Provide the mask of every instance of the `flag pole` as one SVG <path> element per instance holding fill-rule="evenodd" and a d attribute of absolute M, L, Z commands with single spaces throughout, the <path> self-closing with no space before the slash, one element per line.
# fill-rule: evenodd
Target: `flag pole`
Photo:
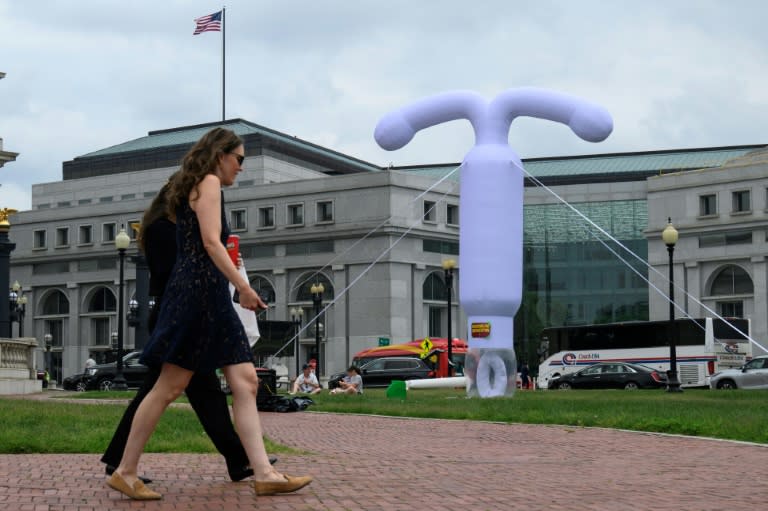
<path fill-rule="evenodd" d="M 225 121 L 226 117 L 225 116 L 225 41 L 226 37 L 225 36 L 226 32 L 225 13 L 226 8 L 227 7 L 223 6 L 222 11 L 222 121 Z"/>

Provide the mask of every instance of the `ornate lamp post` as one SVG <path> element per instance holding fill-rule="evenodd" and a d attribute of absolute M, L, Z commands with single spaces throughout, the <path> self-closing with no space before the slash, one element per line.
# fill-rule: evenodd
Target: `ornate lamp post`
<path fill-rule="evenodd" d="M 138 301 L 135 299 L 131 299 L 129 302 L 127 321 L 128 325 L 132 327 L 136 327 L 140 325 L 139 314 L 140 306 Z"/>
<path fill-rule="evenodd" d="M 124 302 L 124 266 L 126 250 L 130 244 L 130 238 L 123 227 L 121 228 L 115 239 L 115 245 L 119 254 L 119 286 L 117 328 L 117 352 L 116 371 L 113 388 L 116 390 L 127 390 L 126 381 L 123 374 L 123 349 L 124 345 L 123 328 Z"/>
<path fill-rule="evenodd" d="M 678 231 L 674 227 L 671 222 L 671 218 L 668 218 L 668 224 L 662 233 L 662 239 L 667 247 L 669 258 L 669 335 L 670 357 L 670 369 L 667 373 L 668 379 L 667 392 L 682 392 L 677 372 L 676 339 L 674 301 L 674 272 L 673 259 L 674 249 L 679 237 Z"/>
<path fill-rule="evenodd" d="M 25 310 L 27 302 L 27 297 L 23 295 L 18 298 L 17 304 L 18 302 L 17 313 L 18 320 L 19 326 L 19 337 L 24 337 L 24 324 Z"/>
<path fill-rule="evenodd" d="M 294 335 L 295 339 L 294 346 L 294 355 L 296 368 L 296 372 L 297 378 L 300 373 L 299 350 L 299 341 L 298 337 L 302 321 L 303 309 L 299 307 L 290 309 L 291 318 L 294 328 Z"/>
<path fill-rule="evenodd" d="M 53 341 L 53 336 L 49 332 L 43 336 L 45 348 L 45 370 L 50 376 L 51 364 L 51 349 Z"/>
<path fill-rule="evenodd" d="M 22 286 L 16 280 L 9 291 L 9 337 L 12 337 L 12 326 L 14 321 L 19 323 L 19 337 L 23 337 L 23 322 L 27 300 L 26 296 L 21 294 L 21 290 Z"/>
<path fill-rule="evenodd" d="M 448 365 L 446 373 L 449 376 L 453 376 L 453 368 L 454 366 L 452 356 L 452 294 L 454 271 L 456 267 L 456 261 L 453 259 L 445 259 L 442 263 L 445 275 L 445 279 L 447 302 L 447 353 Z"/>
<path fill-rule="evenodd" d="M 316 367 L 318 382 L 322 372 L 321 368 L 320 345 L 320 323 L 319 318 L 322 302 L 322 296 L 325 290 L 322 283 L 312 284 L 310 289 L 315 311 L 315 343 L 316 361 L 317 367 Z"/>

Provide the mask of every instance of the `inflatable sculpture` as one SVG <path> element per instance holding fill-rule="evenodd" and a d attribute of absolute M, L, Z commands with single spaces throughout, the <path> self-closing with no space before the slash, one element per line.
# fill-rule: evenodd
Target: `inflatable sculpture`
<path fill-rule="evenodd" d="M 506 90 L 489 102 L 472 91 L 446 92 L 422 99 L 388 114 L 378 122 L 374 135 L 377 143 L 386 150 L 396 150 L 406 145 L 419 130 L 452 120 L 468 119 L 474 129 L 475 145 L 463 159 L 460 181 L 460 303 L 468 318 L 469 349 L 465 363 L 468 395 L 484 397 L 512 396 L 516 387 L 516 362 L 513 337 L 514 317 L 522 300 L 523 246 L 523 203 L 524 175 L 521 160 L 508 144 L 509 128 L 515 117 L 526 116 L 550 120 L 568 125 L 575 134 L 587 141 L 596 142 L 604 140 L 612 131 L 612 118 L 604 108 L 576 97 L 544 89 L 519 88 Z"/>

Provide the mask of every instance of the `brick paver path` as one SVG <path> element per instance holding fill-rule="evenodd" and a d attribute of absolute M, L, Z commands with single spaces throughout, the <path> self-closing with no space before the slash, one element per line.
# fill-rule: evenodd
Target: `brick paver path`
<path fill-rule="evenodd" d="M 596 429 L 391 418 L 302 412 L 291 414 L 261 414 L 267 435 L 279 442 L 313 452 L 309 455 L 281 456 L 279 468 L 288 473 L 315 475 L 315 483 L 295 495 L 256 498 L 249 483 L 229 483 L 222 458 L 216 455 L 148 454 L 143 459 L 143 470 L 156 480 L 152 487 L 164 494 L 164 501 L 142 503 L 129 501 L 106 487 L 98 455 L 0 455 L 0 510 L 61 511 L 101 511 L 113 509 L 172 510 L 446 510 L 469 511 L 494 510 L 655 510 L 768 510 L 768 448 L 754 445 Z"/>

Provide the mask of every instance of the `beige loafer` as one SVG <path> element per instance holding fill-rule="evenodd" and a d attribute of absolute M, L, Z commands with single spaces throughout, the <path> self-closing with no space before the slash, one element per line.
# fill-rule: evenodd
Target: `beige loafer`
<path fill-rule="evenodd" d="M 134 500 L 158 500 L 162 498 L 162 495 L 147 488 L 141 480 L 137 480 L 132 487 L 115 471 L 106 482 L 109 487 L 117 491 Z"/>

